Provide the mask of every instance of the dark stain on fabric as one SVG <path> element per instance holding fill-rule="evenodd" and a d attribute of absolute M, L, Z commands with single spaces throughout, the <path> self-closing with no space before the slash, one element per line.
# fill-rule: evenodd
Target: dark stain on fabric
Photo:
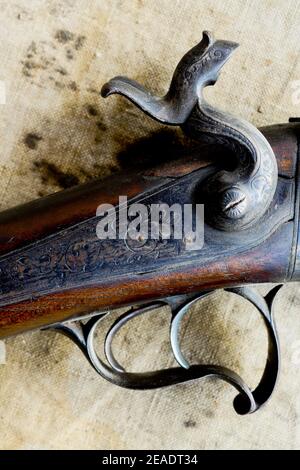
<path fill-rule="evenodd" d="M 37 74 L 37 73 L 52 67 L 56 61 L 56 57 L 52 54 L 52 45 L 47 43 L 44 41 L 40 41 L 38 44 L 33 40 L 27 49 L 25 59 L 21 61 L 23 66 L 22 71 L 23 75 L 27 77 L 34 78 Z"/>
<path fill-rule="evenodd" d="M 75 36 L 74 33 L 71 32 L 66 30 L 61 29 L 61 30 L 56 31 L 55 35 L 55 39 L 60 43 L 62 44 L 66 44 L 68 42 L 73 40 Z"/>
<path fill-rule="evenodd" d="M 107 130 L 107 126 L 102 121 L 98 121 L 96 124 L 97 127 L 100 131 L 105 132 Z"/>
<path fill-rule="evenodd" d="M 79 35 L 75 41 L 74 46 L 74 47 L 76 50 L 80 50 L 83 46 L 85 42 L 86 38 L 85 36 L 81 35 L 80 36 Z"/>
<path fill-rule="evenodd" d="M 68 74 L 67 70 L 63 67 L 60 66 L 56 68 L 55 71 L 64 76 L 67 75 L 68 75 Z"/>
<path fill-rule="evenodd" d="M 37 63 L 31 60 L 26 60 L 22 62 L 23 65 L 22 74 L 28 77 L 33 77 L 32 72 L 34 69 L 38 69 L 45 70 L 47 67 L 47 65 L 42 63 Z"/>
<path fill-rule="evenodd" d="M 94 171 L 95 169 L 95 174 L 97 178 L 101 178 L 102 179 L 118 171 L 118 168 L 115 166 L 111 164 L 107 164 L 103 165 L 96 162 L 93 165 Z"/>
<path fill-rule="evenodd" d="M 181 136 L 175 131 L 163 129 L 152 133 L 148 136 L 137 140 L 131 144 L 127 145 L 125 149 L 120 152 L 117 157 L 119 163 L 122 168 L 141 167 L 148 167 L 167 159 L 178 158 L 184 154 L 187 150 L 183 143 Z"/>
<path fill-rule="evenodd" d="M 209 418 L 213 418 L 214 416 L 214 415 L 213 411 L 209 410 L 205 410 L 204 413 L 205 417 Z"/>
<path fill-rule="evenodd" d="M 74 49 L 78 51 L 82 48 L 86 39 L 86 37 L 82 35 L 77 36 L 73 33 L 67 30 L 60 30 L 56 31 L 55 35 L 55 39 L 61 44 L 66 44 L 72 42 L 73 42 Z"/>
<path fill-rule="evenodd" d="M 201 151 L 201 144 L 188 138 L 179 130 L 165 128 L 151 133 L 147 137 L 143 137 L 129 144 L 125 145 L 125 148 L 120 151 L 117 156 L 117 160 L 121 168 L 151 168 L 164 162 L 168 162 L 182 158 L 195 156 L 195 158 L 199 158 L 199 151 Z M 217 148 L 215 148 L 213 153 L 217 154 Z"/>
<path fill-rule="evenodd" d="M 74 55 L 71 49 L 68 49 L 66 52 L 66 56 L 68 60 L 72 60 L 74 59 Z"/>
<path fill-rule="evenodd" d="M 50 181 L 63 189 L 66 189 L 75 186 L 79 184 L 79 178 L 75 175 L 69 172 L 64 172 L 58 168 L 55 164 L 48 161 L 44 159 L 40 160 L 34 161 L 34 170 L 39 171 L 43 183 L 47 185 Z"/>
<path fill-rule="evenodd" d="M 88 115 L 94 117 L 98 116 L 98 111 L 95 107 L 95 106 L 88 104 L 86 107 Z"/>
<path fill-rule="evenodd" d="M 87 90 L 88 93 L 96 94 L 99 95 L 100 94 L 99 90 L 93 87 L 88 87 Z"/>
<path fill-rule="evenodd" d="M 71 81 L 70 83 L 69 81 L 68 88 L 71 90 L 75 92 L 79 90 L 79 88 L 75 81 Z"/>
<path fill-rule="evenodd" d="M 54 41 L 42 40 L 36 41 L 32 41 L 27 48 L 25 58 L 21 61 L 22 67 L 22 72 L 24 76 L 31 79 L 31 83 L 43 88 L 50 82 L 58 89 L 67 87 L 75 92 L 74 87 L 73 80 L 69 81 L 73 85 L 69 86 L 66 79 L 62 86 L 59 86 L 63 77 L 69 76 L 70 71 L 63 65 L 66 60 L 56 53 L 59 48 L 66 58 L 66 59 L 71 60 L 75 59 L 78 52 L 84 45 L 86 37 L 82 35 L 77 35 L 69 31 L 61 29 L 54 34 Z"/>
<path fill-rule="evenodd" d="M 117 153 L 116 158 L 118 163 L 122 169 L 145 169 L 154 168 L 164 163 L 168 164 L 173 161 L 181 159 L 188 159 L 189 161 L 198 160 L 214 162 L 221 162 L 229 166 L 233 159 L 233 155 L 222 146 L 215 144 L 212 152 L 210 144 L 191 139 L 182 133 L 181 129 L 172 129 L 166 127 L 149 133 L 146 137 L 138 138 L 134 141 L 127 143 L 123 140 L 121 150 Z"/>
<path fill-rule="evenodd" d="M 42 139 L 42 138 L 39 134 L 30 132 L 32 133 L 25 134 L 27 135 L 24 138 L 24 143 L 28 148 L 32 150 L 36 150 L 38 146 L 39 141 L 43 140 Z"/>
<path fill-rule="evenodd" d="M 195 421 L 191 419 L 184 421 L 183 424 L 185 428 L 195 428 L 197 424 L 196 421 Z"/>
<path fill-rule="evenodd" d="M 56 88 L 61 89 L 65 88 L 65 84 L 60 82 L 56 80 L 57 81 L 54 81 Z"/>

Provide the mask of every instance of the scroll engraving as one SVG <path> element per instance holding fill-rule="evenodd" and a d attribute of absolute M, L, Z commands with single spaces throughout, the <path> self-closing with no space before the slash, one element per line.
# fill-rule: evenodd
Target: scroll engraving
<path fill-rule="evenodd" d="M 221 168 L 203 184 L 202 193 L 207 207 L 206 219 L 212 226 L 225 231 L 238 231 L 251 226 L 259 221 L 270 205 L 276 189 L 278 174 L 276 159 L 272 149 L 265 137 L 251 124 L 221 111 L 209 105 L 204 99 L 203 90 L 206 86 L 215 84 L 222 68 L 238 45 L 233 42 L 214 39 L 211 33 L 204 31 L 202 41 L 183 56 L 176 68 L 168 92 L 161 98 L 154 96 L 138 83 L 125 77 L 115 77 L 102 87 L 102 96 L 106 97 L 114 93 L 125 96 L 153 118 L 166 124 L 181 126 L 184 132 L 196 139 L 220 144 L 230 149 L 232 170 L 228 171 L 228 162 L 220 162 Z"/>

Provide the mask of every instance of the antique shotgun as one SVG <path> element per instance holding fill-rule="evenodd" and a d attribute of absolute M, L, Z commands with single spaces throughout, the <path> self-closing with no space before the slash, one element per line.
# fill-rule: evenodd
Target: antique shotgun
<path fill-rule="evenodd" d="M 267 127 L 259 130 L 249 123 L 210 106 L 204 99 L 203 88 L 215 83 L 222 67 L 237 47 L 237 43 L 213 39 L 212 34 L 204 31 L 202 40 L 181 59 L 173 75 L 169 90 L 163 98 L 154 96 L 138 83 L 125 77 L 115 77 L 103 86 L 101 94 L 106 97 L 114 93 L 122 94 L 151 117 L 167 125 L 178 126 L 193 144 L 182 156 L 147 167 L 70 189 L 0 213 L 0 339 L 38 328 L 50 328 L 68 335 L 79 346 L 98 373 L 111 382 L 123 387 L 141 389 L 161 387 L 207 376 L 218 377 L 232 384 L 239 392 L 233 404 L 239 414 L 254 412 L 270 397 L 277 379 L 279 364 L 279 347 L 272 309 L 273 300 L 283 282 L 300 280 L 300 259 L 298 237 L 299 194 L 298 165 L 300 125 L 295 118 L 288 123 Z M 262 378 L 255 390 L 251 390 L 235 372 L 221 366 L 189 364 L 180 349 L 179 338 L 180 322 L 193 303 L 220 288 L 241 296 L 257 307 L 268 330 L 268 357 Z M 117 331 L 131 318 L 167 304 L 171 308 L 170 343 L 179 367 L 143 373 L 126 372 L 112 353 L 112 340 Z M 180 237 L 173 236 L 176 221 L 173 217 L 169 235 L 165 237 L 160 212 L 156 238 L 147 226 L 146 234 L 135 236 L 145 221 L 140 214 L 134 237 L 127 229 L 122 237 L 111 237 L 111 232 L 124 214 L 124 205 L 119 198 L 127 196 L 126 213 L 129 219 L 138 208 L 163 207 L 189 208 L 192 219 L 190 230 Z M 94 348 L 94 331 L 110 310 L 126 305 L 134 305 L 113 324 L 107 334 L 104 346 L 107 363 L 100 359 Z M 257 283 L 278 283 L 264 298 L 248 285 Z M 99 237 L 99 222 L 106 218 L 107 237 Z M 203 231 L 204 244 L 193 246 L 198 229 Z M 204 208 L 204 220 L 195 207 L 199 205 Z M 99 206 L 107 209 L 99 212 Z"/>

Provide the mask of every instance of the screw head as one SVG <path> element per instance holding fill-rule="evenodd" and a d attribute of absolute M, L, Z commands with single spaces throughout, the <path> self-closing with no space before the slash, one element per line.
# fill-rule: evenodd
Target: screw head
<path fill-rule="evenodd" d="M 247 197 L 245 193 L 241 189 L 237 188 L 230 188 L 222 192 L 220 196 L 220 207 L 222 212 L 225 217 L 232 219 L 238 219 L 242 217 L 245 213 L 247 208 Z"/>

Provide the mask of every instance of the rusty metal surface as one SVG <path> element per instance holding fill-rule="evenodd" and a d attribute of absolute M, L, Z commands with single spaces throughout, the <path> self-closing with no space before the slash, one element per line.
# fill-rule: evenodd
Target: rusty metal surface
<path fill-rule="evenodd" d="M 185 133 L 200 142 L 207 142 L 217 144 L 231 151 L 231 158 L 224 162 L 224 157 L 219 161 L 220 169 L 210 176 L 201 186 L 203 201 L 207 209 L 206 221 L 216 228 L 226 231 L 238 231 L 257 224 L 269 207 L 273 198 L 277 184 L 278 169 L 275 155 L 269 143 L 262 133 L 250 123 L 210 105 L 204 98 L 204 88 L 215 85 L 224 66 L 238 46 L 235 42 L 224 40 L 216 40 L 211 32 L 205 30 L 200 42 L 183 55 L 174 71 L 168 91 L 163 97 L 155 96 L 135 80 L 120 76 L 113 78 L 102 87 L 101 96 L 107 97 L 113 94 L 120 94 L 130 100 L 144 112 L 157 121 L 170 125 L 180 125 Z M 226 170 L 226 163 L 232 166 L 231 171 Z"/>

